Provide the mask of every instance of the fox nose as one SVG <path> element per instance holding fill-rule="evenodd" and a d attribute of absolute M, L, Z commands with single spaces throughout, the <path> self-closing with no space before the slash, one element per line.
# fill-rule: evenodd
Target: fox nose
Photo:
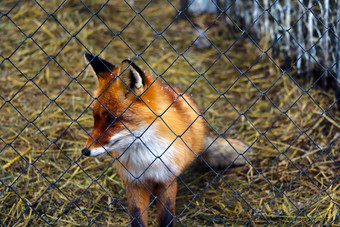
<path fill-rule="evenodd" d="M 90 152 L 91 153 L 89 149 L 88 148 L 84 148 L 82 151 L 82 155 L 83 154 L 86 156 L 90 156 Z"/>

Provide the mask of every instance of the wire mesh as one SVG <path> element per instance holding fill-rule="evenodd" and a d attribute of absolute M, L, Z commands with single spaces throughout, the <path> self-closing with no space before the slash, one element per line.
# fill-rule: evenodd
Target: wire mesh
<path fill-rule="evenodd" d="M 247 151 L 236 151 L 236 157 L 227 168 L 217 171 L 206 162 L 210 176 L 188 180 L 193 163 L 177 179 L 181 185 L 180 193 L 188 195 L 172 219 L 179 225 L 191 225 L 196 217 L 199 224 L 207 225 L 262 224 L 275 226 L 284 223 L 288 225 L 336 225 L 340 224 L 339 183 L 340 170 L 339 155 L 339 113 L 335 109 L 339 99 L 326 93 L 328 102 L 319 101 L 314 92 L 320 83 L 327 87 L 329 82 L 336 90 L 339 86 L 339 1 L 333 1 L 203 1 L 123 1 L 119 4 L 111 1 L 53 1 L 52 5 L 41 1 L 20 1 L 2 3 L 0 20 L 3 40 L 9 40 L 0 48 L 2 85 L 0 113 L 3 128 L 0 135 L 1 172 L 0 177 L 0 224 L 4 226 L 25 225 L 128 225 L 134 221 L 127 208 L 124 195 L 131 184 L 124 186 L 111 166 L 122 161 L 108 152 L 105 163 L 94 159 L 89 161 L 81 155 L 81 148 L 85 143 L 85 137 L 90 135 L 92 119 L 89 113 L 90 106 L 96 99 L 92 94 L 93 86 L 85 71 L 89 65 L 71 66 L 80 59 L 74 59 L 80 51 L 109 56 L 118 61 L 132 56 L 131 61 L 138 62 L 171 88 L 178 85 L 184 93 L 176 93 L 176 100 L 196 89 L 200 93 L 199 82 L 204 84 L 216 95 L 206 103 L 205 95 L 197 102 L 202 105 L 202 112 L 197 114 L 197 119 L 202 116 L 215 139 L 221 137 L 230 143 L 227 134 L 239 134 L 248 127 L 250 140 L 243 137 L 255 151 L 257 156 L 265 158 L 270 152 L 275 154 L 265 163 L 260 162 Z M 233 71 L 232 83 L 221 90 L 210 74 L 222 59 Z M 254 77 L 253 72 L 263 61 L 271 65 L 278 76 L 270 81 L 270 85 L 264 87 L 260 81 L 270 79 Z M 241 65 L 233 53 L 243 48 L 240 44 L 244 39 L 248 40 L 253 58 L 247 65 Z M 273 97 L 272 91 L 282 84 L 287 89 L 286 83 L 291 83 L 291 100 L 283 105 L 279 100 L 285 97 Z M 172 17 L 162 24 L 156 23 L 151 13 L 165 5 L 172 10 Z M 227 105 L 232 118 L 226 123 L 225 119 L 214 121 L 214 106 Z M 287 171 L 293 170 L 289 179 L 276 180 L 271 174 L 284 159 Z M 209 49 L 214 51 L 204 68 L 189 55 L 195 48 L 200 55 Z M 215 26 L 220 23 L 236 35 L 228 36 L 229 40 L 218 40 L 213 35 Z M 285 127 L 295 136 L 291 139 L 272 139 L 278 126 Z M 188 84 L 184 86 L 177 81 L 173 84 L 168 74 L 175 69 L 175 74 L 190 72 L 186 79 Z M 257 93 L 247 102 L 229 95 L 236 92 L 238 98 L 248 92 L 236 87 L 241 83 L 247 83 L 247 90 Z M 314 111 L 297 117 L 291 113 L 306 102 L 314 107 Z M 261 184 L 265 184 L 269 192 L 266 197 L 250 197 L 251 192 L 256 190 Z M 213 206 L 208 197 L 217 192 L 212 189 L 222 184 L 225 195 L 220 195 Z M 173 55 L 153 57 L 158 52 L 148 53 L 155 44 Z M 244 159 L 247 172 L 230 169 L 237 159 Z M 292 197 L 300 188 L 314 191 L 310 198 Z M 268 112 L 261 110 L 263 99 L 271 106 L 272 119 L 265 123 Z M 246 175 L 242 182 L 233 182 L 227 177 L 234 171 L 239 175 Z M 196 19 L 199 13 L 217 11 L 202 19 L 209 21 L 203 26 Z M 314 77 L 313 82 L 301 82 L 292 70 L 308 78 Z M 141 23 L 153 35 L 144 37 L 139 28 Z M 259 121 L 251 113 L 257 108 L 264 112 Z M 130 146 L 150 128 L 152 124 L 140 135 L 136 135 L 125 125 L 134 138 Z M 130 12 L 128 19 L 118 18 L 124 8 Z M 176 69 L 178 62 L 184 62 L 188 71 Z M 184 42 L 189 27 L 194 39 Z M 121 27 L 114 27 L 108 19 L 120 21 Z M 179 36 L 183 36 L 184 47 L 175 43 Z M 304 165 L 297 159 L 296 153 L 307 159 Z M 195 205 L 204 207 L 206 214 L 194 209 Z M 317 209 L 323 201 L 329 204 L 321 211 Z M 210 9 L 199 11 L 199 2 Z M 308 124 L 300 124 L 299 118 L 307 118 Z M 141 141 L 155 158 L 146 171 L 158 157 Z M 115 220 L 105 217 L 111 213 L 117 216 Z M 317 127 L 322 128 L 321 135 L 314 133 Z M 174 141 L 162 152 L 161 157 L 168 151 Z M 72 88 L 80 89 L 80 95 L 73 93 Z M 181 27 L 176 24 L 180 20 L 187 24 Z M 330 173 L 325 174 L 324 165 L 328 166 Z M 190 149 L 180 135 L 175 135 Z M 152 196 L 149 208 L 157 198 Z M 320 212 L 323 217 L 318 217 L 314 212 Z M 223 109 L 217 115 L 226 114 Z M 155 120 L 163 117 L 155 114 Z M 147 107 L 149 101 L 142 100 Z M 189 16 L 196 11 L 200 12 L 193 16 Z M 267 145 L 259 148 L 258 143 Z M 100 27 L 100 33 L 93 28 Z M 199 184 L 199 190 L 192 185 Z M 65 162 L 60 167 L 57 162 Z M 321 178 L 315 171 L 320 171 Z"/>

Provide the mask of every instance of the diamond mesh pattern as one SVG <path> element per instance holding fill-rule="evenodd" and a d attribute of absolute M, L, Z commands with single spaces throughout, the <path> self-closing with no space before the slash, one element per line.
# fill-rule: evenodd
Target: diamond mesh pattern
<path fill-rule="evenodd" d="M 22 225 L 130 225 L 132 216 L 127 209 L 125 194 L 130 185 L 123 185 L 112 166 L 121 159 L 108 155 L 102 160 L 84 158 L 80 151 L 91 131 L 92 119 L 89 108 L 94 99 L 91 92 L 94 88 L 93 78 L 85 71 L 88 65 L 78 63 L 82 54 L 88 52 L 110 57 L 110 62 L 118 62 L 128 57 L 142 68 L 152 72 L 156 78 L 171 87 L 176 85 L 186 94 L 194 94 L 193 98 L 202 109 L 196 116 L 202 116 L 211 136 L 224 138 L 233 146 L 230 135 L 246 140 L 255 153 L 247 155 L 247 151 L 235 151 L 238 155 L 227 168 L 219 171 L 207 165 L 207 172 L 192 175 L 193 163 L 177 179 L 179 183 L 179 199 L 174 219 L 178 225 L 273 225 L 340 225 L 340 135 L 339 112 L 336 107 L 340 94 L 335 99 L 331 89 L 326 92 L 319 87 L 339 89 L 340 85 L 340 1 L 272 1 L 268 0 L 240 1 L 206 1 L 210 14 L 194 15 L 198 5 L 193 1 L 126 0 L 122 1 L 18 1 L 0 3 L 0 33 L 2 40 L 0 47 L 0 123 L 0 226 Z M 245 159 L 245 167 L 229 168 L 239 159 Z M 157 198 L 153 195 L 149 207 L 155 209 L 151 205 Z M 283 126 L 290 136 L 282 135 Z M 185 142 L 180 135 L 175 135 L 178 140 Z M 228 176 L 241 176 L 234 180 Z M 172 74 L 179 74 L 176 81 Z M 163 118 L 154 113 L 155 119 Z"/>

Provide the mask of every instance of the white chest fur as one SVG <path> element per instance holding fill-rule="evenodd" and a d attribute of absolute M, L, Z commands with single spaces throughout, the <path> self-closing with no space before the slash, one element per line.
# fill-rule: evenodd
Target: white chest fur
<path fill-rule="evenodd" d="M 157 125 L 155 124 L 149 127 L 141 127 L 138 129 L 131 132 L 127 130 L 122 131 L 111 138 L 109 144 L 105 147 L 109 150 L 116 150 L 119 155 L 119 159 L 122 164 L 125 165 L 126 169 L 122 171 L 125 178 L 132 180 L 136 178 L 143 180 L 151 180 L 161 182 L 165 182 L 180 174 L 179 170 L 173 161 L 173 158 L 176 153 L 174 146 L 171 146 L 172 141 L 160 135 L 157 129 Z"/>

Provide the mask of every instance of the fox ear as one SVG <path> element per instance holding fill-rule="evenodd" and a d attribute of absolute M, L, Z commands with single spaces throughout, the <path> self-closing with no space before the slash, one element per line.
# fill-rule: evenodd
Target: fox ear
<path fill-rule="evenodd" d="M 93 70 L 95 75 L 103 77 L 107 72 L 110 75 L 115 67 L 114 65 L 103 59 L 91 54 L 87 53 L 85 53 L 84 58 L 85 56 L 85 61 L 89 64 Z"/>
<path fill-rule="evenodd" d="M 119 72 L 120 72 L 120 78 L 130 87 L 129 92 L 131 88 L 132 89 L 136 95 L 140 95 L 144 91 L 145 79 L 145 73 L 136 65 L 129 60 L 124 60 L 121 65 Z"/>

